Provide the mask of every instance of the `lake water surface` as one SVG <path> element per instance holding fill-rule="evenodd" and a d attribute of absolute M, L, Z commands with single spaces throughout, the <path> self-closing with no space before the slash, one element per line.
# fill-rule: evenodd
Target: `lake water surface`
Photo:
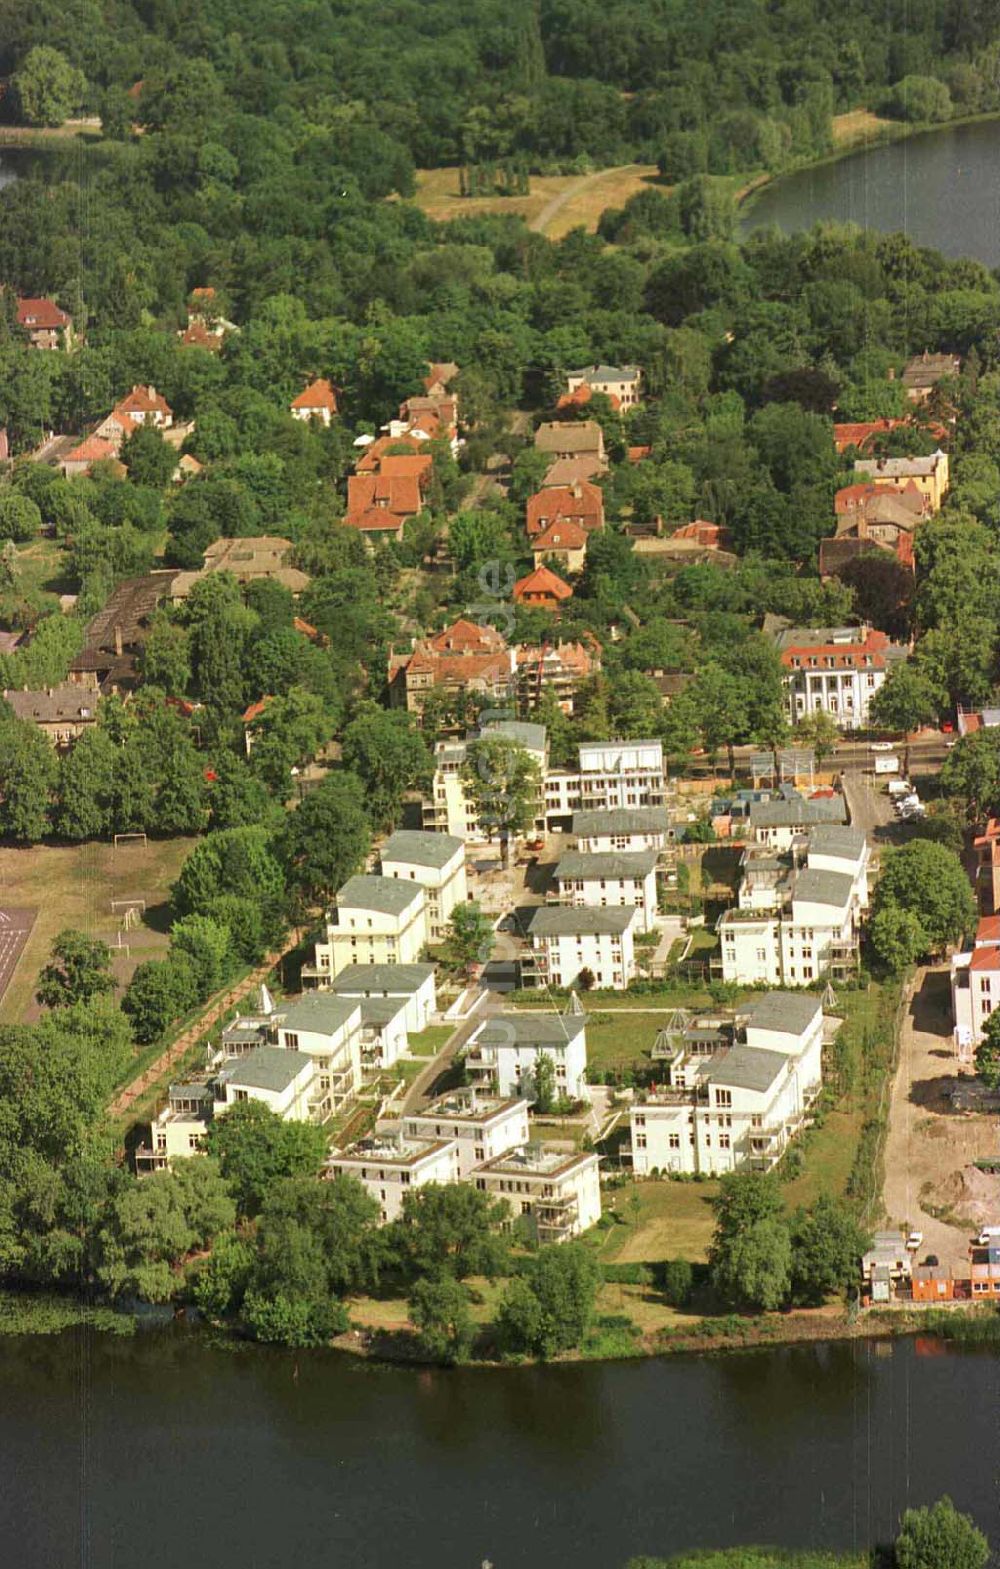
<path fill-rule="evenodd" d="M 0 1563 L 21 1569 L 275 1569 L 290 1565 L 344 1569 L 477 1569 L 487 1557 L 497 1569 L 621 1569 L 629 1555 L 753 1541 L 846 1549 L 892 1535 L 901 1509 L 947 1492 L 1000 1541 L 996 1486 L 1000 1451 L 1000 1359 L 967 1351 L 922 1356 L 913 1342 L 844 1344 L 712 1357 L 510 1370 L 423 1371 L 355 1364 L 338 1356 L 216 1350 L 184 1332 L 155 1330 L 125 1342 L 87 1332 L 46 1339 L 0 1340 Z"/>
<path fill-rule="evenodd" d="M 803 170 L 771 183 L 748 206 L 742 227 L 744 234 L 772 223 L 787 231 L 809 227 L 820 220 L 848 221 L 883 231 L 904 230 L 917 243 L 934 247 L 949 256 L 971 256 L 993 267 L 1000 265 L 1000 119 L 937 130 L 855 154 L 842 160 Z"/>

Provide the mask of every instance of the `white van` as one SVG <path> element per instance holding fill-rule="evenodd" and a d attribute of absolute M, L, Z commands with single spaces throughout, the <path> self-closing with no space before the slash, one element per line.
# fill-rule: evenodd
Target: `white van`
<path fill-rule="evenodd" d="M 977 1239 L 977 1245 L 981 1246 L 989 1246 L 992 1244 L 1000 1244 L 1000 1225 L 995 1226 L 987 1226 L 982 1228 Z"/>
<path fill-rule="evenodd" d="M 908 780 L 898 779 L 893 778 L 888 781 L 888 791 L 890 798 L 902 797 L 909 794 L 912 788 Z"/>

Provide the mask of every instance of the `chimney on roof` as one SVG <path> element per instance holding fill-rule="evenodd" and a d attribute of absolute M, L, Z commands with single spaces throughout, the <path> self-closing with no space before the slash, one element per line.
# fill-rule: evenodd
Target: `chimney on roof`
<path fill-rule="evenodd" d="M 114 642 L 115 654 L 120 657 L 123 655 L 123 640 L 121 626 L 117 621 L 114 628 Z"/>

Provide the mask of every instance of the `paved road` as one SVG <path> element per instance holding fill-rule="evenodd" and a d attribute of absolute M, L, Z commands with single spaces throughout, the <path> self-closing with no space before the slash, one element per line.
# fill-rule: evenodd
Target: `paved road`
<path fill-rule="evenodd" d="M 431 1098 L 434 1084 L 444 1073 L 476 1027 L 493 1007 L 488 992 L 483 992 L 467 1018 L 460 1023 L 441 1049 L 423 1068 L 407 1091 L 402 1104 L 400 1115 L 404 1116 Z"/>

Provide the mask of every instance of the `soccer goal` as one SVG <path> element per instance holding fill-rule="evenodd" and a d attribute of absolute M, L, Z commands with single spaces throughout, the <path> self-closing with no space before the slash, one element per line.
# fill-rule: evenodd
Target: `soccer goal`
<path fill-rule="evenodd" d="M 147 834 L 143 832 L 132 832 L 128 833 L 116 833 L 113 837 L 114 849 L 127 848 L 140 844 L 142 848 L 147 848 Z"/>

